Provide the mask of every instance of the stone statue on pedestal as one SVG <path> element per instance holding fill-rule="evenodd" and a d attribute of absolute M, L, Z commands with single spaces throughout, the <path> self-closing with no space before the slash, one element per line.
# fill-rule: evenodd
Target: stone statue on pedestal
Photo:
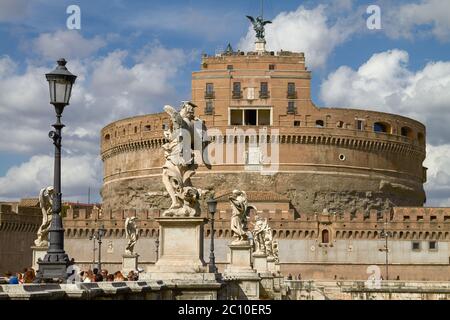
<path fill-rule="evenodd" d="M 269 257 L 274 257 L 274 243 L 273 239 L 272 230 L 268 224 L 267 219 L 263 219 L 259 216 L 255 216 L 254 230 L 252 231 L 255 247 L 254 249 L 256 254 L 265 254 Z"/>
<path fill-rule="evenodd" d="M 251 16 L 246 16 L 251 22 L 256 33 L 256 38 L 260 41 L 265 41 L 265 25 L 273 22 L 267 20 L 266 21 L 260 16 L 256 18 L 256 19 Z"/>
<path fill-rule="evenodd" d="M 167 104 L 164 108 L 165 112 L 169 114 L 171 118 L 172 124 L 170 128 L 164 132 L 165 138 L 169 141 L 163 145 L 165 160 L 163 168 L 162 180 L 171 199 L 172 203 L 169 209 L 164 212 L 162 216 L 191 217 L 196 217 L 200 216 L 200 210 L 199 199 L 201 195 L 201 191 L 193 187 L 190 179 L 199 165 L 195 162 L 194 150 L 200 150 L 203 158 L 205 148 L 208 143 L 205 137 L 206 128 L 203 121 L 194 116 L 194 108 L 197 106 L 190 102 L 183 102 L 181 110 L 179 112 Z M 207 167 L 210 168 L 209 162 L 202 158 Z"/>
<path fill-rule="evenodd" d="M 39 195 L 39 200 L 40 206 L 42 213 L 42 221 L 41 225 L 38 230 L 37 234 L 37 238 L 34 242 L 35 246 L 40 247 L 47 247 L 49 243 L 48 236 L 49 231 L 51 224 L 52 218 L 52 214 L 53 198 L 54 190 L 53 186 L 48 186 L 48 187 L 41 189 Z"/>
<path fill-rule="evenodd" d="M 133 216 L 126 219 L 125 223 L 126 237 L 128 240 L 127 247 L 126 245 L 125 253 L 128 255 L 134 255 L 134 249 L 136 242 L 137 244 L 138 236 L 138 231 L 136 223 L 137 217 Z"/>
<path fill-rule="evenodd" d="M 238 190 L 234 190 L 229 198 L 232 210 L 231 225 L 232 234 L 234 239 L 232 244 L 236 244 L 244 242 L 246 243 L 248 242 L 247 227 L 247 222 L 249 214 L 249 210 L 253 208 L 253 209 L 257 210 L 254 206 L 248 205 L 247 195 L 244 191 Z"/>

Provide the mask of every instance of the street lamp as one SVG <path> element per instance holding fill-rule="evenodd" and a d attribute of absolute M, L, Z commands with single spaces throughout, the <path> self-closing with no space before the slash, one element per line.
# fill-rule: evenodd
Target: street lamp
<path fill-rule="evenodd" d="M 382 229 L 380 233 L 380 237 L 385 239 L 385 247 L 378 250 L 386 252 L 385 253 L 385 264 L 386 276 L 386 280 L 389 280 L 389 271 L 388 267 L 389 261 L 388 259 L 389 255 L 388 238 L 393 234 L 389 231 L 387 231 L 388 222 L 387 218 L 387 214 L 385 220 L 384 224 L 384 228 Z"/>
<path fill-rule="evenodd" d="M 95 256 L 96 246 L 96 242 L 97 236 L 95 232 L 94 234 L 89 237 L 90 238 L 88 239 L 93 241 L 93 254 L 92 269 L 95 267 Z"/>
<path fill-rule="evenodd" d="M 65 125 L 61 123 L 61 117 L 64 109 L 69 103 L 73 85 L 77 77 L 68 71 L 65 65 L 67 63 L 65 59 L 60 59 L 57 61 L 58 65 L 52 72 L 45 75 L 49 84 L 50 98 L 50 103 L 55 107 L 57 122 L 51 126 L 55 127 L 55 131 L 50 131 L 49 136 L 52 139 L 55 146 L 54 171 L 54 190 L 52 210 L 52 220 L 49 232 L 49 248 L 43 260 L 38 259 L 39 269 L 37 275 L 37 281 L 50 281 L 54 279 L 62 280 L 67 279 L 67 268 L 69 264 L 69 258 L 64 249 L 64 231 L 62 223 L 61 211 L 62 207 L 61 178 L 61 149 L 62 129 Z"/>
<path fill-rule="evenodd" d="M 211 229 L 210 233 L 211 237 L 210 247 L 209 268 L 209 272 L 211 273 L 215 273 L 216 271 L 215 261 L 214 248 L 214 215 L 216 211 L 217 207 L 217 200 L 215 200 L 212 195 L 207 201 L 208 209 L 208 210 L 211 216 Z"/>
<path fill-rule="evenodd" d="M 160 245 L 159 236 L 159 230 L 158 230 L 156 235 L 155 246 L 155 251 L 156 255 L 155 262 L 157 262 L 159 258 L 159 243 Z"/>
<path fill-rule="evenodd" d="M 101 270 L 101 249 L 102 239 L 105 235 L 107 230 L 103 227 L 105 226 L 103 224 L 97 231 L 97 237 L 99 246 L 98 249 L 98 267 L 99 273 Z"/>

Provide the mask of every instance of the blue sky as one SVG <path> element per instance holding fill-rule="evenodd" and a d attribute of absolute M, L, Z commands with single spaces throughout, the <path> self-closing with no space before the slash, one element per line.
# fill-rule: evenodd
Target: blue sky
<path fill-rule="evenodd" d="M 65 165 L 73 168 L 66 173 L 64 195 L 71 200 L 86 201 L 88 185 L 93 191 L 92 198 L 98 201 L 101 182 L 101 162 L 98 157 L 98 133 L 101 127 L 119 118 L 158 111 L 167 103 L 174 104 L 190 97 L 190 73 L 198 68 L 201 54 L 205 52 L 211 54 L 225 48 L 229 41 L 234 48 L 248 49 L 251 45 L 253 34 L 245 15 L 257 15 L 260 11 L 260 1 L 108 1 L 0 0 L 0 96 L 0 155 L 0 199 L 12 199 L 35 195 L 40 188 L 51 181 L 52 146 L 46 135 L 54 116 L 48 102 L 43 73 L 54 68 L 54 60 L 63 54 L 69 61 L 68 68 L 79 75 L 72 103 L 63 116 L 67 125 L 64 146 Z M 428 152 L 429 182 L 426 186 L 430 205 L 450 205 L 450 130 L 446 124 L 450 119 L 450 54 L 450 2 L 433 0 L 397 1 L 359 1 L 353 0 L 321 1 L 265 0 L 264 15 L 275 22 L 266 30 L 269 49 L 304 51 L 309 68 L 313 73 L 312 91 L 314 102 L 319 106 L 339 106 L 365 108 L 402 114 L 423 121 L 428 127 Z M 381 8 L 382 30 L 369 30 L 366 26 L 366 8 L 374 3 Z M 66 25 L 66 7 L 76 4 L 81 8 L 81 30 L 67 30 Z M 348 88 L 358 88 L 350 93 Z"/>

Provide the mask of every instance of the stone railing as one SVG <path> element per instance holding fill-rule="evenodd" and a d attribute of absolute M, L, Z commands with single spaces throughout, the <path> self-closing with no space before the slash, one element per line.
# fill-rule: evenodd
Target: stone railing
<path fill-rule="evenodd" d="M 450 282 L 421 281 L 370 281 L 364 280 L 356 281 L 325 281 L 303 280 L 285 280 L 284 284 L 287 291 L 287 297 L 292 300 L 444 300 L 450 300 Z"/>

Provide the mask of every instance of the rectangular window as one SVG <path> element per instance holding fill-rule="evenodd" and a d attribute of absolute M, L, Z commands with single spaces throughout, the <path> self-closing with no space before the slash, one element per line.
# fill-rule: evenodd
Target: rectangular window
<path fill-rule="evenodd" d="M 270 125 L 271 123 L 271 110 L 264 109 L 260 109 L 259 111 L 258 109 L 258 125 Z"/>
<path fill-rule="evenodd" d="M 227 65 L 227 70 L 233 70 L 233 65 Z"/>
<path fill-rule="evenodd" d="M 413 242 L 412 243 L 412 250 L 415 251 L 420 251 L 420 242 L 415 241 Z"/>
<path fill-rule="evenodd" d="M 430 221 L 432 222 L 436 222 L 437 220 L 437 216 L 430 216 Z"/>
<path fill-rule="evenodd" d="M 242 125 L 243 123 L 243 111 L 241 110 L 231 110 L 230 113 L 230 125 Z"/>
<path fill-rule="evenodd" d="M 295 101 L 289 101 L 288 103 L 287 114 L 296 114 L 296 106 Z"/>
<path fill-rule="evenodd" d="M 208 99 L 213 99 L 214 97 L 214 87 L 213 83 L 206 83 L 205 98 Z"/>
<path fill-rule="evenodd" d="M 294 121 L 294 126 L 296 127 L 300 127 L 300 121 Z"/>
<path fill-rule="evenodd" d="M 288 94 L 292 95 L 293 94 L 295 93 L 295 83 L 288 83 Z"/>
<path fill-rule="evenodd" d="M 261 82 L 260 87 L 260 98 L 268 98 L 269 94 L 268 89 L 268 83 L 266 82 Z"/>
<path fill-rule="evenodd" d="M 233 85 L 233 93 L 232 91 L 233 98 L 241 98 L 241 83 L 239 82 L 234 82 Z"/>
<path fill-rule="evenodd" d="M 444 222 L 450 222 L 450 216 L 444 216 Z"/>
<path fill-rule="evenodd" d="M 363 131 L 364 129 L 364 120 L 357 120 L 356 123 L 356 129 L 360 131 Z"/>
<path fill-rule="evenodd" d="M 269 66 L 269 70 L 275 70 L 275 64 L 270 64 Z"/>
<path fill-rule="evenodd" d="M 435 241 L 430 241 L 429 244 L 429 250 L 436 250 L 438 249 L 437 244 L 437 242 Z"/>
<path fill-rule="evenodd" d="M 404 216 L 403 221 L 407 222 L 410 221 L 410 216 Z"/>
<path fill-rule="evenodd" d="M 246 125 L 256 125 L 257 123 L 257 110 L 244 110 L 245 124 Z"/>
<path fill-rule="evenodd" d="M 213 102 L 211 100 L 207 100 L 209 101 L 206 101 L 205 111 L 205 115 L 213 115 L 214 111 L 213 106 Z"/>
<path fill-rule="evenodd" d="M 417 221 L 423 221 L 424 219 L 424 217 L 422 216 L 417 216 Z"/>

